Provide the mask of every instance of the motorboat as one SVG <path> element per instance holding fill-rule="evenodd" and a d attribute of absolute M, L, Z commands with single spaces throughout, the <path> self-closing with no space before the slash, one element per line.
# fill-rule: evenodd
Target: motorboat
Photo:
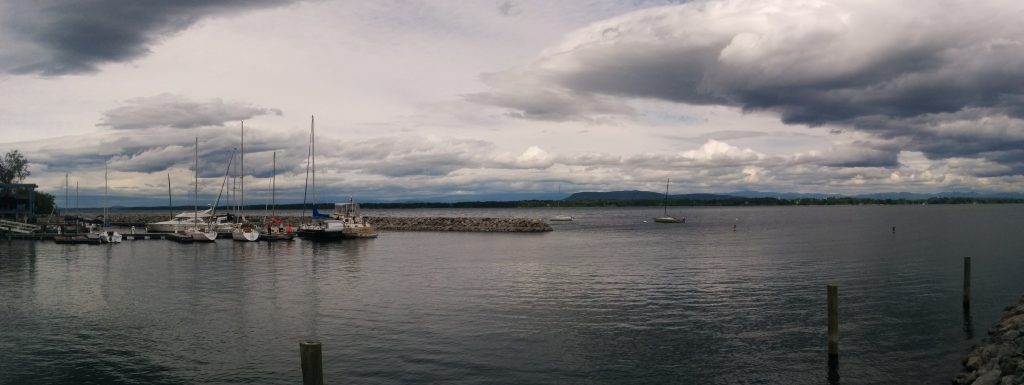
<path fill-rule="evenodd" d="M 551 217 L 550 216 L 549 221 L 573 221 L 573 217 L 568 215 L 555 215 Z"/>
<path fill-rule="evenodd" d="M 378 235 L 374 227 L 361 214 L 360 206 L 350 196 L 350 201 L 346 203 L 335 203 L 334 211 L 328 215 L 333 219 L 343 221 L 342 238 L 376 238 Z"/>
<path fill-rule="evenodd" d="M 202 227 L 206 227 L 211 220 L 211 215 L 213 208 L 200 211 L 188 211 L 177 214 L 170 220 L 151 223 L 147 224 L 147 231 L 157 233 L 169 233 L 182 232 L 189 228 Z"/>

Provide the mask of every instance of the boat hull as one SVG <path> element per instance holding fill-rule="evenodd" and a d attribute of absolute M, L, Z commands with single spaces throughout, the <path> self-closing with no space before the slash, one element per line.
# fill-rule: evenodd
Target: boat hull
<path fill-rule="evenodd" d="M 293 233 L 274 233 L 272 234 L 259 234 L 259 240 L 262 241 L 272 242 L 281 241 L 292 241 L 296 235 Z"/>
<path fill-rule="evenodd" d="M 666 216 L 662 216 L 664 217 L 658 217 L 654 218 L 654 222 L 661 223 L 683 223 L 685 222 L 685 218 L 679 219 L 672 217 Z"/>
<path fill-rule="evenodd" d="M 115 231 L 106 231 L 99 233 L 99 238 L 102 243 L 121 243 L 123 238 L 121 234 Z"/>
<path fill-rule="evenodd" d="M 232 239 L 236 241 L 254 242 L 258 240 L 260 235 L 259 231 L 251 230 L 248 231 L 240 229 L 232 232 Z"/>
<path fill-rule="evenodd" d="M 369 225 L 347 225 L 342 231 L 342 237 L 346 239 L 374 238 L 376 238 L 378 235 L 374 228 Z"/>
<path fill-rule="evenodd" d="M 308 230 L 299 230 L 297 234 L 300 238 L 315 241 L 337 241 L 343 239 L 343 235 L 341 231 Z"/>
<path fill-rule="evenodd" d="M 213 242 L 217 239 L 217 235 L 216 231 L 199 231 L 194 230 L 186 233 L 193 241 L 198 242 Z"/>

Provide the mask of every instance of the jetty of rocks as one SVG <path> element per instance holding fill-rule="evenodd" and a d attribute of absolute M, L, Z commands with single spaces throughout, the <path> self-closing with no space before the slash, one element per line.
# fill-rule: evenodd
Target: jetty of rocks
<path fill-rule="evenodd" d="M 545 232 L 552 231 L 551 227 L 542 219 L 518 218 L 459 217 L 403 217 L 381 216 L 365 216 L 366 220 L 378 230 L 391 231 L 435 231 L 458 232 Z M 169 215 L 152 215 L 128 214 L 126 215 L 111 215 L 110 222 L 117 226 L 132 226 L 143 227 L 147 223 L 162 221 L 170 219 Z M 297 217 L 281 217 L 282 223 L 297 226 L 301 218 Z M 249 216 L 250 220 L 260 222 L 263 217 Z"/>
<path fill-rule="evenodd" d="M 953 384 L 964 385 L 1019 385 L 1024 384 L 1024 296 L 1017 304 L 1006 307 L 999 322 L 989 331 L 989 336 L 973 349 L 963 360 L 964 370 L 954 378 Z"/>
<path fill-rule="evenodd" d="M 444 231 L 467 232 L 541 232 L 552 231 L 551 227 L 543 220 L 522 218 L 497 218 L 475 217 L 366 217 L 368 221 L 379 230 L 402 231 Z"/>

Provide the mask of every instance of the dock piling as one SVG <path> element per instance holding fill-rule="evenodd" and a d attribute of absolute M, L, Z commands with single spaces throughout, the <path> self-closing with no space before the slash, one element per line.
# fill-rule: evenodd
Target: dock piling
<path fill-rule="evenodd" d="M 303 385 L 323 385 L 323 376 L 321 352 L 321 343 L 318 341 L 308 340 L 300 342 L 300 355 L 303 381 Z"/>

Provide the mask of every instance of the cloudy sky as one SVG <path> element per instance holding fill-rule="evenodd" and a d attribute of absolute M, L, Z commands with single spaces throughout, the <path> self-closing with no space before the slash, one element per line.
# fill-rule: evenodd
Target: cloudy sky
<path fill-rule="evenodd" d="M 168 173 L 177 202 L 187 200 L 197 136 L 201 199 L 216 195 L 245 121 L 247 201 L 265 201 L 276 151 L 279 200 L 300 202 L 306 177 L 310 119 L 316 116 L 316 172 L 320 201 L 339 200 L 351 195 L 365 201 L 460 195 L 662 189 L 665 178 L 673 179 L 673 193 L 749 190 L 855 194 L 889 191 L 1020 191 L 1024 181 L 1024 22 L 1024 1 L 727 0 L 682 2 L 631 0 L 546 1 L 318 1 L 246 0 L 150 2 L 127 0 L 0 0 L 0 152 L 18 148 L 30 160 L 31 182 L 62 196 L 66 172 L 88 197 L 102 191 L 104 166 L 109 168 L 109 185 L 122 203 L 165 203 Z"/>

